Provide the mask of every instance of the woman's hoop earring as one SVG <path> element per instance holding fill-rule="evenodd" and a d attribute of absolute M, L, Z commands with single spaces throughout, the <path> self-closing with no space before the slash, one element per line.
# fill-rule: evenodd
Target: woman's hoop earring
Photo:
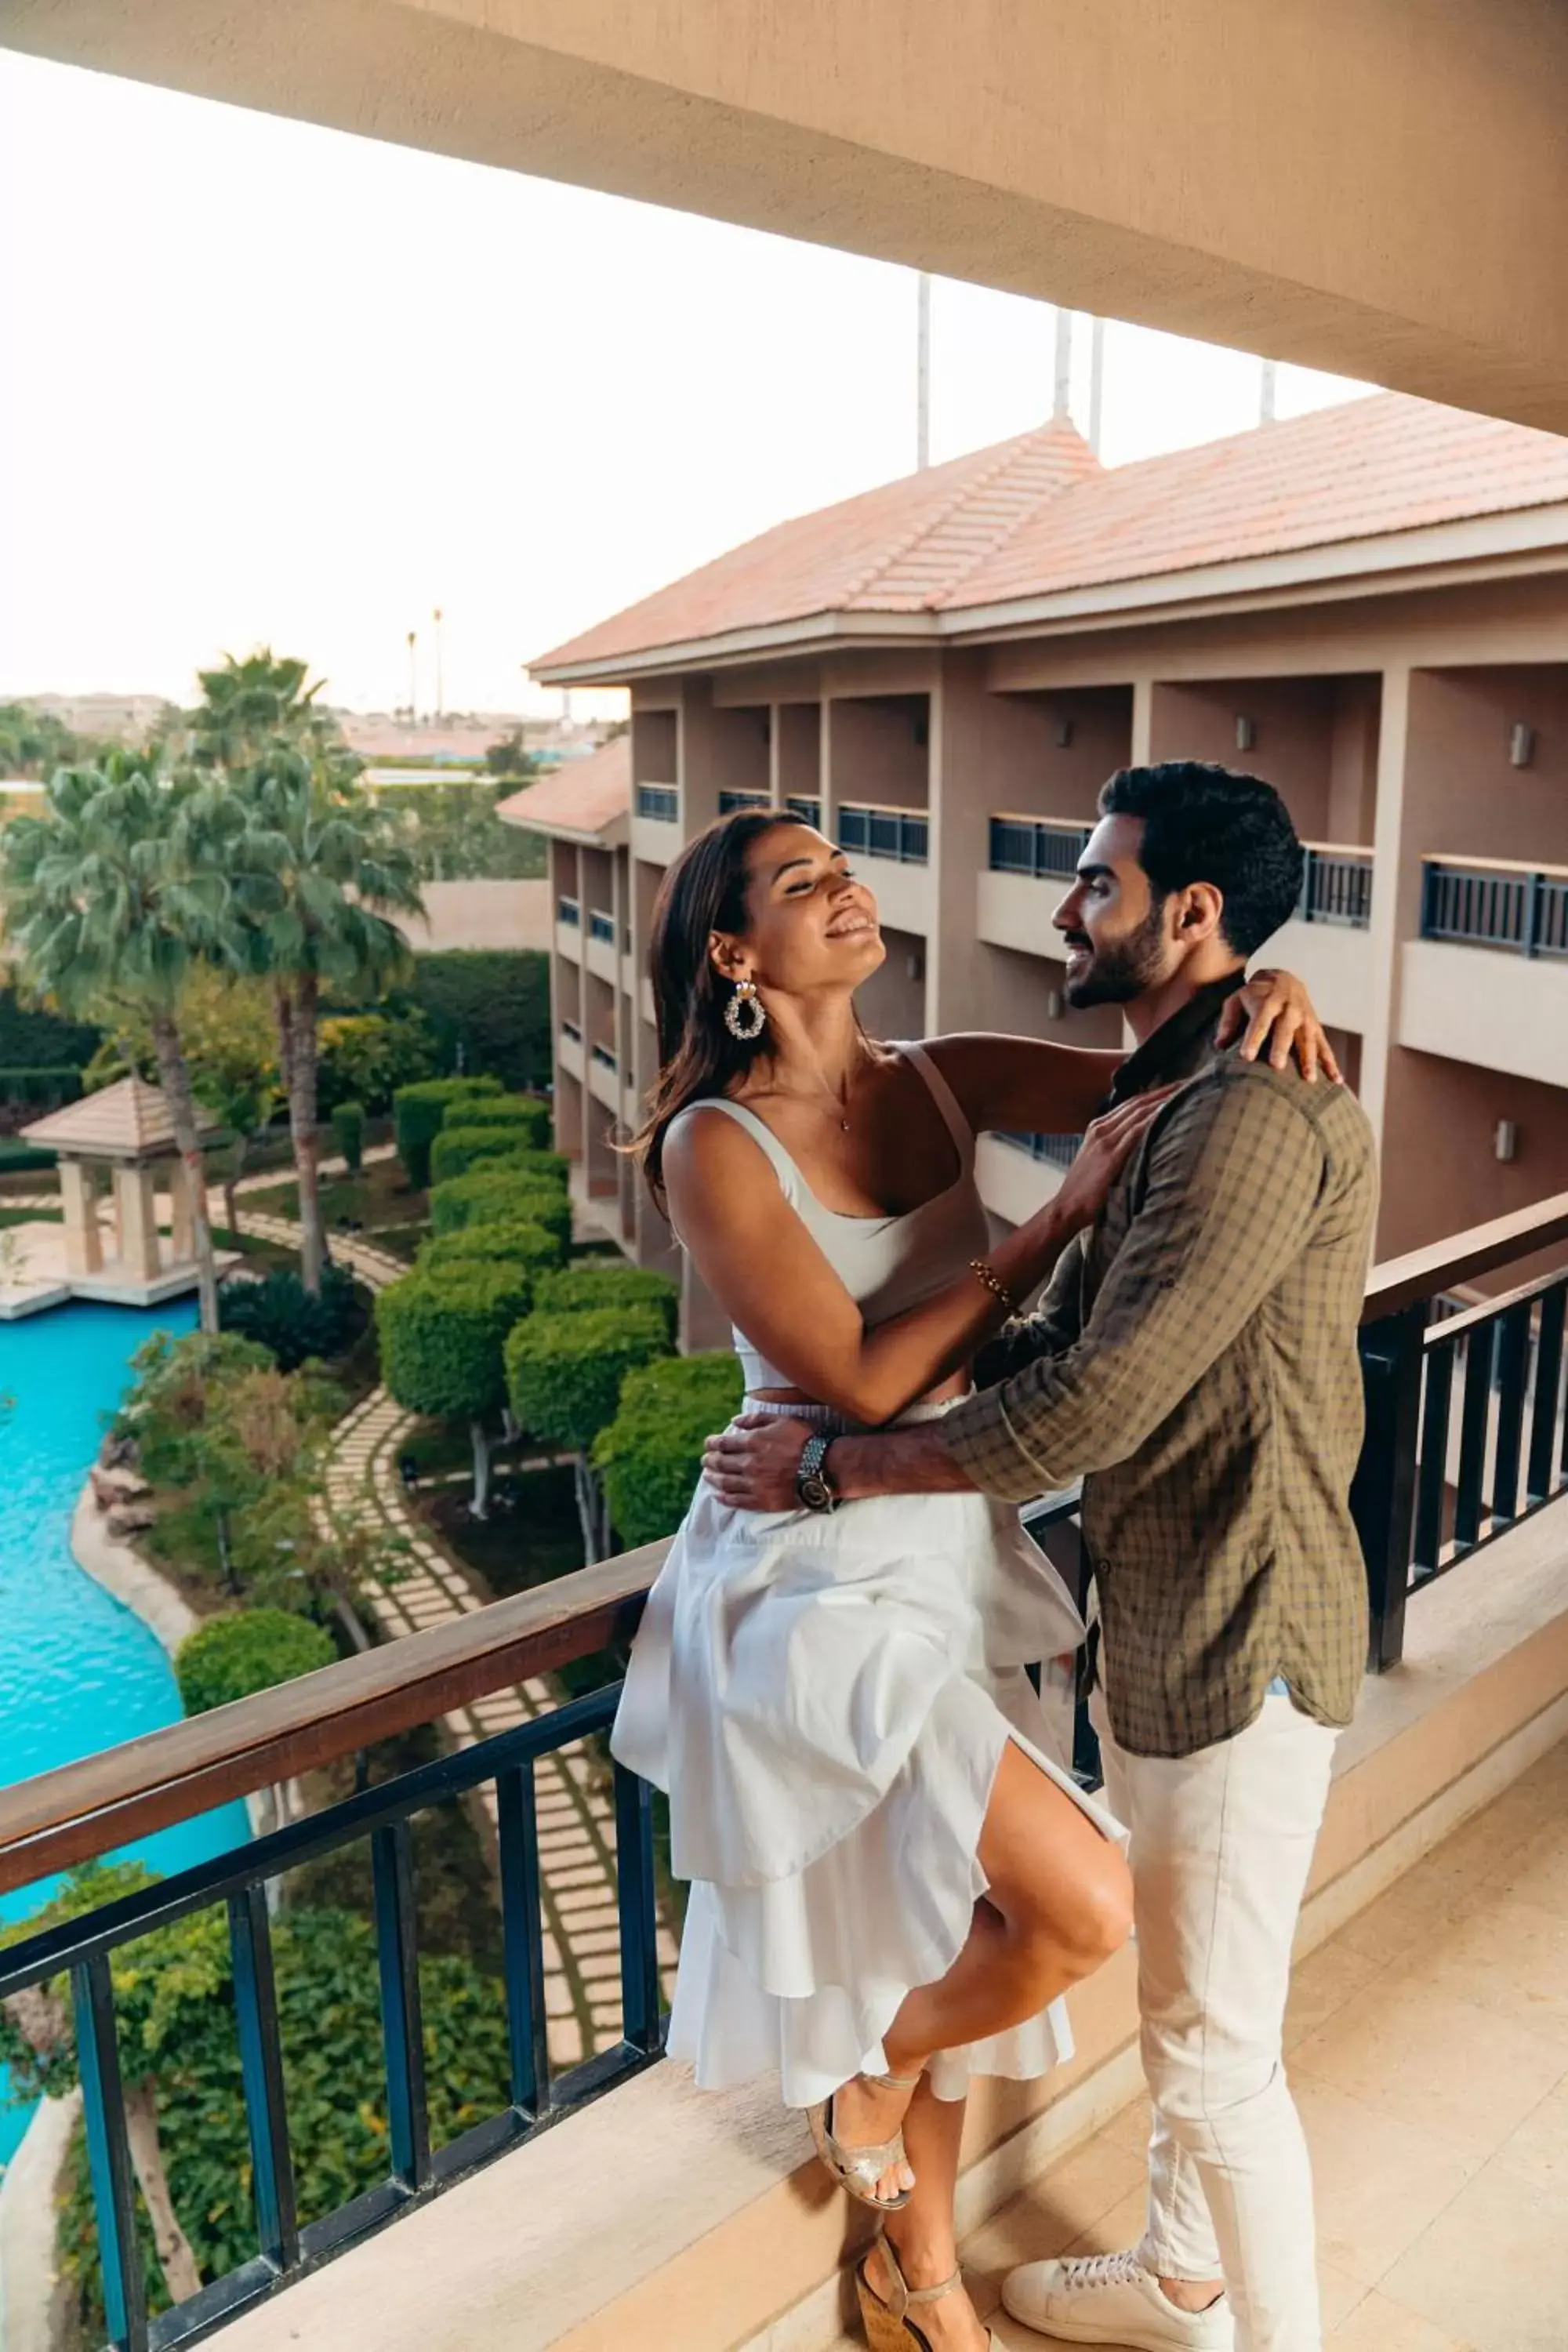
<path fill-rule="evenodd" d="M 741 1042 L 752 1042 L 761 1035 L 766 1024 L 766 1013 L 753 983 L 749 979 L 736 982 L 734 993 L 724 1008 L 724 1021 L 731 1034 Z"/>

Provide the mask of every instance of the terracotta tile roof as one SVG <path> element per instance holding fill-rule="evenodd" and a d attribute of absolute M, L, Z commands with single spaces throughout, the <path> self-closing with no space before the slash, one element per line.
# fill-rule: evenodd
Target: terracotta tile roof
<path fill-rule="evenodd" d="M 631 750 L 629 733 L 612 738 L 584 758 L 564 762 L 546 776 L 497 803 L 496 814 L 508 823 L 545 831 L 561 830 L 575 835 L 599 835 L 629 814 L 631 801 Z"/>
<path fill-rule="evenodd" d="M 1071 426 L 1057 424 L 779 526 L 544 656 L 532 666 L 544 674 L 833 614 L 958 614 L 988 604 L 1345 542 L 1568 499 L 1568 439 L 1397 394 L 1376 394 L 1197 447 L 1103 471 Z"/>
<path fill-rule="evenodd" d="M 138 1077 L 131 1076 L 28 1125 L 20 1132 L 27 1141 L 73 1156 L 130 1160 L 169 1155 L 176 1147 L 172 1118 L 163 1091 Z M 198 1111 L 198 1123 L 205 1137 L 218 1132 L 214 1123 Z"/>
<path fill-rule="evenodd" d="M 1022 521 L 1068 486 L 1100 471 L 1097 461 L 1070 425 L 1053 424 L 777 526 L 531 664 L 540 670 L 609 658 L 621 653 L 832 612 L 921 612 L 954 590 Z"/>

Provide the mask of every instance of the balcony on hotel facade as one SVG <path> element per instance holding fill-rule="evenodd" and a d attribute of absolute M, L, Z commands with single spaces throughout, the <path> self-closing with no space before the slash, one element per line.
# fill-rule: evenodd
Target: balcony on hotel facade
<path fill-rule="evenodd" d="M 1568 867 L 1433 855 L 1423 861 L 1420 938 L 1403 946 L 1398 1038 L 1402 1045 L 1545 1084 L 1568 1087 Z"/>
<path fill-rule="evenodd" d="M 616 923 L 612 914 L 603 909 L 594 909 L 588 914 L 585 960 L 589 970 L 614 987 L 620 983 L 620 968 Z"/>
<path fill-rule="evenodd" d="M 846 2218 L 827 2207 L 801 2118 L 780 2112 L 772 2084 L 701 2096 L 661 2056 L 677 1913 L 660 1858 L 654 1793 L 608 1756 L 619 1668 L 667 1544 L 630 1551 L 14 1787 L 0 1802 L 0 1895 L 11 1895 L 181 1821 L 431 1727 L 434 1757 L 0 1951 L 0 2000 L 72 2012 L 96 2231 L 78 2258 L 97 2265 L 108 2339 L 121 2352 L 169 2352 L 207 2337 L 252 2352 L 365 2343 L 521 2352 L 624 2342 L 708 2352 L 783 2339 L 813 2352 L 837 2346 Z M 1568 1654 L 1565 1359 L 1568 1271 L 1520 1285 L 1509 1271 L 1568 1241 L 1568 1195 L 1373 1271 L 1361 1334 L 1368 1427 L 1352 1501 L 1368 1582 L 1371 1670 L 1352 1729 L 1342 1738 L 1299 1943 L 1301 1996 L 1317 2021 L 1376 1975 L 1379 2002 L 1347 2091 L 1377 2106 L 1382 2051 L 1409 2032 L 1435 2084 L 1468 2032 L 1467 2003 L 1450 1988 L 1434 2056 L 1430 1990 L 1415 1973 L 1403 1997 L 1383 1943 L 1372 1963 L 1331 1940 L 1359 1927 L 1387 1939 L 1388 1905 L 1366 1908 L 1489 1805 L 1516 1839 L 1557 1836 L 1535 1766 L 1560 1742 Z M 151 1930 L 209 1916 L 234 2003 L 235 2081 L 249 2147 L 232 2267 L 153 2318 L 137 2207 L 122 1960 Z M 334 2209 L 301 2212 L 296 2179 L 322 2125 L 308 2101 L 289 2102 L 291 2033 L 272 1955 L 294 1873 L 331 1857 L 363 1866 L 380 2024 L 374 2122 L 385 2172 Z M 1112 2116 L 1119 2147 L 1138 2086 L 1134 1963 L 1126 1952 L 1072 2000 L 1079 2055 L 1066 2078 L 976 2092 L 962 2198 L 975 2226 L 1020 2189 L 1050 2212 L 1055 2168 Z M 501 2045 L 495 2108 L 465 2110 L 454 2137 L 434 2128 L 442 2042 L 425 2023 L 430 1986 L 415 1823 L 447 1802 L 483 1815 L 497 1912 L 496 1955 L 479 1975 Z M 549 1996 L 572 1917 L 550 1895 L 562 1839 L 550 1788 L 564 1764 L 591 1801 L 602 1851 L 593 1896 L 595 2034 L 562 2056 Z M 1535 1969 L 1545 1924 L 1496 1904 L 1468 1910 L 1488 1994 Z M 1081 1572 L 1072 1493 L 1025 1511 L 1027 1533 L 1075 1578 Z M 1072 1138 L 985 1139 L 1023 1170 L 1055 1168 Z M 1503 1292 L 1455 1316 L 1441 1304 L 1484 1276 Z M 1093 1735 L 1080 1712 L 1076 1760 L 1087 1786 L 1098 1777 Z M 1550 2070 L 1517 2103 L 1521 2116 L 1552 2088 Z M 1443 1906 L 1457 1900 L 1453 1876 L 1431 1883 Z"/>
<path fill-rule="evenodd" d="M 586 1076 L 586 1059 L 582 1031 L 577 1022 L 563 1017 L 560 1022 L 556 1047 L 556 1056 L 559 1066 L 567 1075 L 582 1083 Z"/>
<path fill-rule="evenodd" d="M 1079 1135 L 1027 1133 L 994 1133 L 978 1138 L 975 1162 L 976 1181 L 985 1209 L 1012 1228 L 1021 1224 L 1056 1193 L 1083 1139 Z"/>
<path fill-rule="evenodd" d="M 603 1044 L 595 1044 L 591 1048 L 588 1068 L 588 1085 L 592 1095 L 618 1118 L 621 1115 L 622 1093 L 617 1055 L 612 1048 Z"/>
<path fill-rule="evenodd" d="M 661 782 L 639 782 L 635 785 L 632 826 L 632 848 L 637 858 L 665 866 L 674 858 L 681 845 L 680 818 L 680 794 L 677 783 Z"/>
<path fill-rule="evenodd" d="M 848 856 L 861 862 L 866 881 L 876 898 L 883 925 L 924 937 L 932 927 L 935 895 L 930 863 L 930 817 L 926 809 L 886 804 L 839 802 L 836 814 L 837 844 Z"/>
<path fill-rule="evenodd" d="M 574 963 L 582 961 L 582 913 L 579 900 L 574 897 L 563 895 L 557 898 L 555 911 L 554 941 L 556 952 Z"/>

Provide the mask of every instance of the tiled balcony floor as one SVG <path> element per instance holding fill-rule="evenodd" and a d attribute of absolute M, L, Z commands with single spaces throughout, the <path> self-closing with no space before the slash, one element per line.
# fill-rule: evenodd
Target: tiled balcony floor
<path fill-rule="evenodd" d="M 1314 2158 L 1328 2352 L 1563 2352 L 1568 2344 L 1568 1744 L 1563 1744 L 1299 1968 L 1288 2031 L 1290 2073 Z M 1033 2352 L 1047 2342 L 994 2310 L 1001 2274 L 1017 2260 L 1124 2247 L 1141 2235 L 1146 2107 L 1136 2104 L 992 2220 L 963 2248 L 971 2286 L 1009 2352 Z"/>

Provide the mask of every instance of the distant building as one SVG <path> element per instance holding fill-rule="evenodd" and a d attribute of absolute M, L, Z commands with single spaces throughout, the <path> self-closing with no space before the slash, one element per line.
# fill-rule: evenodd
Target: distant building
<path fill-rule="evenodd" d="M 628 1251 L 667 1264 L 669 1237 L 605 1130 L 634 1120 L 657 1064 L 645 961 L 655 893 L 676 850 L 729 805 L 790 807 L 850 850 L 879 898 L 889 957 L 864 993 L 868 1020 L 892 1036 L 981 1026 L 1114 1044 L 1115 1012 L 1068 1013 L 1051 917 L 1088 832 L 1100 783 L 1120 763 L 1191 755 L 1254 769 L 1279 785 L 1311 852 L 1300 908 L 1267 950 L 1306 978 L 1383 1139 L 1386 1180 L 1379 1254 L 1391 1256 L 1568 1188 L 1568 441 L 1398 395 L 1381 395 L 1110 471 L 1060 422 L 782 525 L 601 625 L 533 665 L 543 684 L 630 688 L 631 738 L 519 795 L 508 811 L 552 837 L 559 1141 L 579 1162 L 579 1190 Z M 1059 1138 L 984 1138 L 978 1173 L 997 1223 L 1016 1223 L 1059 1182 Z M 717 1318 L 688 1278 L 688 1337 L 712 1339 Z"/>
<path fill-rule="evenodd" d="M 42 694 L 17 698 L 26 708 L 53 718 L 77 734 L 134 744 L 142 743 L 173 707 L 168 698 L 158 695 L 92 693 L 75 696 Z"/>

